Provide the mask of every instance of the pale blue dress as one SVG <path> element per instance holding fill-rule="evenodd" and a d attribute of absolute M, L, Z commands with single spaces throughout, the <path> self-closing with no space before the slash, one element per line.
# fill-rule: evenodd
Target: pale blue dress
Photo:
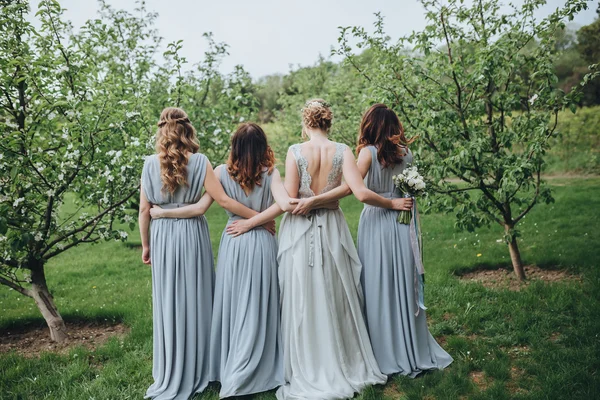
<path fill-rule="evenodd" d="M 277 399 L 282 400 L 318 399 L 322 400 L 351 398 L 368 385 L 386 383 L 386 377 L 380 371 L 373 353 L 362 311 L 363 297 L 360 282 L 361 264 L 345 218 L 341 210 L 322 209 L 313 211 L 308 217 L 286 213 L 280 225 L 279 266 L 279 277 L 281 292 L 285 384 L 277 392 Z M 299 144 L 289 148 L 295 156 L 300 179 L 299 198 L 314 196 L 310 186 L 311 178 L 307 170 L 308 163 L 302 154 Z M 337 144 L 327 185 L 322 192 L 330 190 L 340 185 L 345 145 Z"/>
<path fill-rule="evenodd" d="M 365 311 L 369 333 L 377 361 L 382 372 L 388 375 L 396 373 L 413 377 L 426 370 L 445 368 L 453 361 L 452 357 L 440 347 L 428 330 L 425 311 L 418 306 L 419 282 L 415 266 L 414 254 L 411 246 L 410 226 L 397 223 L 398 211 L 365 205 L 360 218 L 358 233 L 358 251 L 363 267 L 361 278 L 365 296 Z M 392 198 L 400 196 L 391 179 L 412 162 L 412 155 L 409 150 L 402 163 L 384 169 L 377 158 L 377 149 L 373 146 L 368 146 L 373 160 L 364 181 L 368 188 L 384 197 Z"/>
<path fill-rule="evenodd" d="M 148 389 L 145 397 L 162 400 L 187 400 L 195 393 L 203 391 L 209 382 L 209 349 L 214 281 L 213 256 L 206 219 L 202 216 L 188 219 L 164 218 L 152 220 L 150 230 L 150 252 L 152 268 L 153 344 L 153 365 L 152 374 L 155 382 Z M 203 154 L 192 154 L 189 159 L 187 170 L 187 186 L 180 186 L 173 195 L 163 193 L 158 156 L 154 155 L 146 158 L 142 175 L 142 187 L 149 202 L 167 209 L 195 203 L 201 198 L 208 160 Z"/>
<path fill-rule="evenodd" d="M 220 398 L 245 395 L 271 390 L 283 384 L 283 359 L 280 328 L 279 295 L 277 272 L 277 242 L 275 237 L 261 226 L 237 237 L 232 236 L 223 231 L 219 249 L 211 339 L 212 380 L 221 381 Z M 260 185 L 256 185 L 248 196 L 238 183 L 231 178 L 225 166 L 221 166 L 219 178 L 227 195 L 245 206 L 261 213 L 272 205 L 271 182 L 272 176 L 263 171 Z M 242 218 L 227 211 L 229 218 L 228 224 Z"/>

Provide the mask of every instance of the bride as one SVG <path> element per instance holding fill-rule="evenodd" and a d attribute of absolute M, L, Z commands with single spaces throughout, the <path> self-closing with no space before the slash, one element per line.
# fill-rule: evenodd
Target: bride
<path fill-rule="evenodd" d="M 278 259 L 284 354 L 284 377 L 286 382 L 277 392 L 277 399 L 349 399 L 368 385 L 386 383 L 386 377 L 380 371 L 373 353 L 362 311 L 363 296 L 360 284 L 361 264 L 342 211 L 315 201 L 310 203 L 313 209 L 305 215 L 287 213 L 281 222 Z M 285 188 L 290 197 L 276 195 L 277 188 L 272 188 L 275 199 L 284 211 L 289 210 L 289 197 L 308 198 L 341 187 L 342 175 L 356 197 L 362 202 L 380 207 L 394 209 L 409 209 L 407 199 L 386 199 L 366 188 L 354 160 L 351 150 L 345 145 L 330 141 L 327 136 L 333 117 L 330 107 L 323 99 L 307 101 L 303 110 L 303 133 L 311 139 L 304 143 L 291 146 L 286 159 Z M 249 220 L 236 222 L 230 233 L 238 229 L 245 230 L 260 224 L 261 216 Z"/>

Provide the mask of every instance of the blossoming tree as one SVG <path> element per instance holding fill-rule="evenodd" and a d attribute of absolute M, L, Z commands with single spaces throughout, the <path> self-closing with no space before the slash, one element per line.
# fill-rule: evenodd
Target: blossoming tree
<path fill-rule="evenodd" d="M 478 0 L 473 2 L 422 0 L 428 22 L 425 28 L 393 43 L 384 33 L 382 16 L 378 15 L 374 35 L 359 27 L 342 29 L 338 51 L 370 83 L 372 99 L 389 104 L 398 112 L 402 121 L 413 135 L 419 135 L 420 157 L 430 187 L 439 195 L 435 204 L 441 210 L 455 213 L 458 227 L 470 230 L 493 223 L 503 226 L 515 274 L 521 279 L 526 278 L 517 241 L 517 225 L 536 204 L 553 201 L 550 191 L 543 181 L 544 155 L 555 137 L 559 111 L 568 107 L 574 111 L 581 87 L 596 74 L 592 71 L 576 89 L 566 94 L 554 86 L 557 81 L 553 66 L 556 49 L 556 32 L 564 28 L 564 22 L 588 6 L 584 0 L 567 0 L 565 5 L 540 21 L 534 18 L 535 11 L 544 4 L 545 0 L 525 0 L 522 5 L 503 8 L 498 0 Z M 354 46 L 368 50 L 371 58 L 362 63 L 354 53 Z"/>
<path fill-rule="evenodd" d="M 0 188 L 0 283 L 34 300 L 49 327 L 51 339 L 62 342 L 68 338 L 67 330 L 46 283 L 45 268 L 48 260 L 81 243 L 94 243 L 105 240 L 124 240 L 128 234 L 120 228 L 128 223 L 133 229 L 133 219 L 125 205 L 139 193 L 139 178 L 144 155 L 152 153 L 156 119 L 161 109 L 175 101 L 180 87 L 164 69 L 170 70 L 179 63 L 169 53 L 166 67 L 157 66 L 155 54 L 161 38 L 150 27 L 156 16 L 142 7 L 135 11 L 139 17 L 123 11 L 117 11 L 102 3 L 99 17 L 86 23 L 76 34 L 62 18 L 62 9 L 56 0 L 44 0 L 39 3 L 37 28 L 26 19 L 29 7 L 26 0 L 14 0 L 1 4 L 0 29 Z M 236 80 L 220 76 L 211 64 L 205 67 L 205 74 L 190 74 L 187 79 L 201 89 L 209 78 L 222 81 L 222 88 L 239 87 Z M 240 119 L 239 109 L 214 107 L 230 94 L 226 90 L 213 94 L 206 106 L 215 121 L 225 114 Z M 210 132 L 213 138 L 228 143 L 223 134 Z M 242 111 L 247 119 L 249 108 Z"/>

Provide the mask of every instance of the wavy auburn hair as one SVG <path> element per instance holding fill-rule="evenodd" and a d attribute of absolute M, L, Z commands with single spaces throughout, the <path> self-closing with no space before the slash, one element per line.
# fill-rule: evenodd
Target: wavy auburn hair
<path fill-rule="evenodd" d="M 362 148 L 371 145 L 377 147 L 377 157 L 379 162 L 385 167 L 395 165 L 401 162 L 405 153 L 400 146 L 408 147 L 417 137 L 414 137 L 409 140 L 405 137 L 404 129 L 396 113 L 384 104 L 378 103 L 370 107 L 363 116 L 360 126 L 358 142 L 356 151 L 358 155 Z"/>
<path fill-rule="evenodd" d="M 232 137 L 231 142 L 231 150 L 227 164 L 227 169 L 231 177 L 244 189 L 252 190 L 257 185 L 261 186 L 261 174 L 266 168 L 269 174 L 273 171 L 275 163 L 274 152 L 268 144 L 266 134 L 260 126 L 254 123 L 244 123 L 239 125 Z"/>
<path fill-rule="evenodd" d="M 196 132 L 189 119 L 187 114 L 181 108 L 169 107 L 162 111 L 158 125 L 158 130 L 156 138 L 156 150 L 158 154 L 161 170 L 161 178 L 163 185 L 162 190 L 173 194 L 179 186 L 187 185 L 187 175 L 188 153 L 196 153 L 199 149 L 199 144 L 196 137 Z"/>

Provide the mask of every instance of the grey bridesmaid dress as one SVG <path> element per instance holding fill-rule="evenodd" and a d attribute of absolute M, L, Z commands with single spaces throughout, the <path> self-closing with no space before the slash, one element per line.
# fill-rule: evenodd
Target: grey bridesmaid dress
<path fill-rule="evenodd" d="M 236 237 L 230 236 L 223 230 L 219 250 L 211 338 L 211 380 L 221 381 L 220 397 L 241 396 L 271 390 L 283 384 L 283 360 L 280 329 L 279 295 L 277 271 L 277 242 L 275 237 L 264 228 L 260 227 Z M 273 205 L 271 190 L 271 176 L 266 171 L 262 173 L 261 184 L 255 186 L 250 194 L 246 194 L 238 183 L 231 178 L 225 166 L 220 171 L 219 178 L 227 195 L 249 208 L 261 212 Z M 229 223 L 242 218 L 229 212 Z"/>
<path fill-rule="evenodd" d="M 446 368 L 453 361 L 452 357 L 440 347 L 428 330 L 425 311 L 419 308 L 415 285 L 419 283 L 415 278 L 416 271 L 410 236 L 410 226 L 397 223 L 398 211 L 365 205 L 360 218 L 358 233 L 358 253 L 363 266 L 361 277 L 365 298 L 365 311 L 368 329 L 376 359 L 382 372 L 388 375 L 396 373 L 413 377 L 426 370 Z M 401 172 L 413 159 L 409 150 L 402 163 L 384 169 L 377 159 L 377 148 L 369 145 L 372 158 L 371 166 L 365 179 L 365 186 L 385 197 L 391 198 L 400 196 L 393 183 L 392 176 Z"/>
<path fill-rule="evenodd" d="M 206 219 L 202 216 L 188 219 L 164 218 L 151 221 L 150 232 L 150 253 L 152 265 L 153 331 L 153 383 L 147 391 L 145 398 L 164 400 L 176 399 L 187 400 L 195 393 L 203 391 L 209 382 L 209 350 L 214 280 L 213 256 Z M 188 185 L 179 187 L 173 195 L 161 192 L 162 186 L 159 161 L 156 154 L 147 158 L 142 172 L 142 186 L 148 201 L 164 208 L 174 208 L 197 202 L 201 196 L 208 160 L 203 154 L 192 154 L 189 159 L 187 170 Z"/>

